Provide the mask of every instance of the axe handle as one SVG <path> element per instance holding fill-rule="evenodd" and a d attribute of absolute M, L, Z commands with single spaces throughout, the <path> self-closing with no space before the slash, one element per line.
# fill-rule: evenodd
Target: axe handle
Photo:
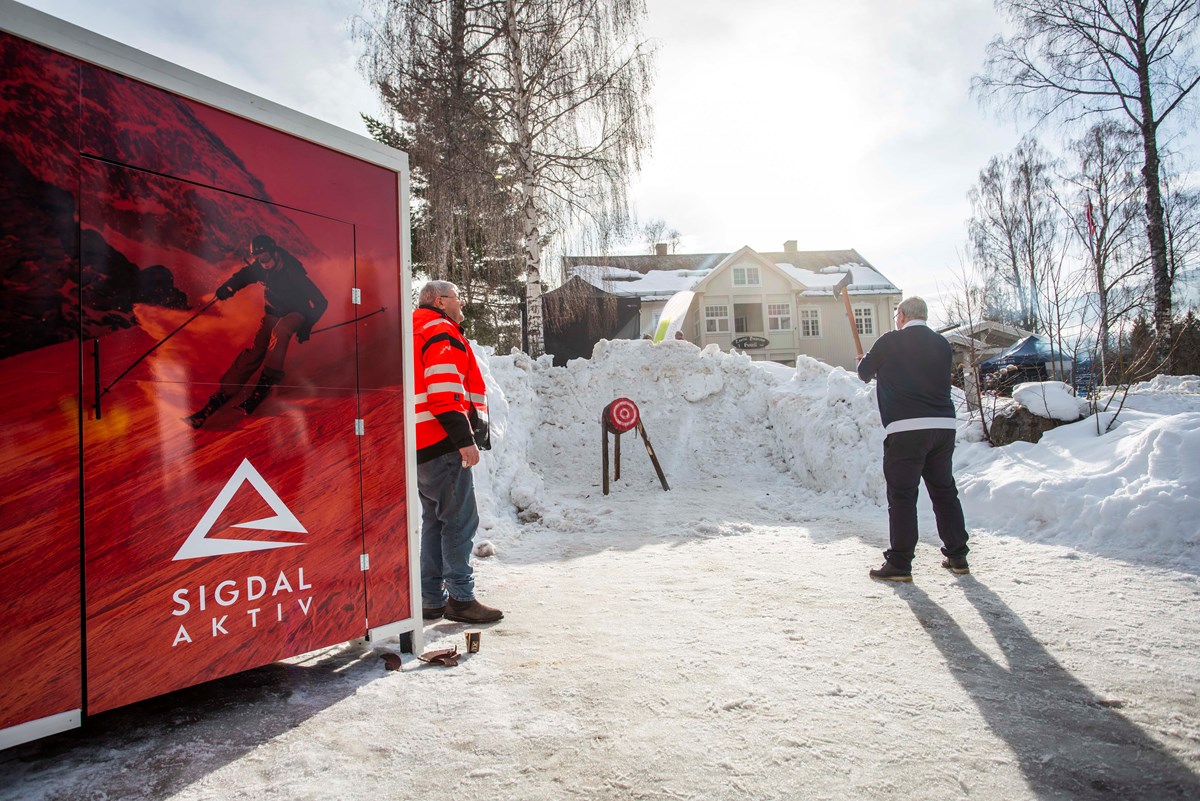
<path fill-rule="evenodd" d="M 864 355 L 860 338 L 847 290 L 844 287 L 841 292 L 847 316 L 855 345 L 857 358 L 861 360 Z"/>

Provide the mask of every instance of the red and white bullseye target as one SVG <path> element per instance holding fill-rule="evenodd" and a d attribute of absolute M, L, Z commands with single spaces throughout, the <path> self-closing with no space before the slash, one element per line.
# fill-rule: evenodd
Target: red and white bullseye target
<path fill-rule="evenodd" d="M 636 427 L 639 420 L 639 411 L 635 403 L 627 398 L 619 398 L 610 403 L 608 409 L 608 418 L 611 429 L 617 432 L 626 432 Z"/>

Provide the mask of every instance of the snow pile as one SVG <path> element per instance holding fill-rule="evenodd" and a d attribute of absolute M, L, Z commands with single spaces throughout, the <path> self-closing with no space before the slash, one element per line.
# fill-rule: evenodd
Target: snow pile
<path fill-rule="evenodd" d="M 884 434 L 875 397 L 874 384 L 865 384 L 858 376 L 807 357 L 800 357 L 792 380 L 778 389 L 771 398 L 771 422 L 777 439 L 773 444 L 802 487 L 819 492 L 831 492 L 847 501 L 866 499 L 878 504 L 886 503 L 885 485 L 880 467 Z"/>
<path fill-rule="evenodd" d="M 873 387 L 847 371 L 802 357 L 795 370 L 688 343 L 622 340 L 599 342 L 592 356 L 555 368 L 548 357 L 535 361 L 520 353 L 499 357 L 485 350 L 481 360 L 488 384 L 495 449 L 485 455 L 477 480 L 483 536 L 503 543 L 506 527 L 538 521 L 553 531 L 581 531 L 597 522 L 589 500 L 600 492 L 601 409 L 620 396 L 634 400 L 669 483 L 699 485 L 748 474 L 788 476 L 796 498 L 823 492 L 825 505 L 842 509 L 868 504 L 887 507 L 880 462 L 883 438 Z M 955 470 L 970 529 L 1100 551 L 1116 556 L 1186 568 L 1200 568 L 1200 528 L 1188 521 L 1200 520 L 1200 400 L 1200 379 L 1161 377 L 1133 388 L 1111 431 L 1104 432 L 1117 407 L 1054 429 L 1035 445 L 1019 443 L 996 449 L 981 441 L 979 425 L 968 421 L 963 403 Z M 1019 386 L 1017 398 L 1036 413 L 1059 419 L 1077 419 L 1086 405 L 1058 381 Z M 657 478 L 635 431 L 622 435 L 621 485 L 657 486 Z M 928 500 L 921 494 L 922 531 L 934 532 Z"/>
<path fill-rule="evenodd" d="M 685 341 L 620 340 L 599 342 L 591 359 L 572 360 L 565 367 L 554 367 L 549 356 L 534 361 L 519 352 L 499 357 L 482 350 L 495 449 L 485 454 L 476 477 L 483 530 L 492 529 L 507 515 L 526 521 L 544 519 L 547 525 L 572 529 L 569 519 L 578 509 L 545 507 L 544 483 L 577 487 L 580 497 L 591 493 L 601 482 L 601 411 L 616 398 L 627 397 L 638 406 L 642 423 L 668 480 L 693 482 L 724 475 L 750 460 L 766 460 L 777 473 L 787 469 L 776 455 L 768 414 L 772 390 L 790 378 L 793 370 L 775 365 L 765 369 L 744 355 L 722 352 L 714 346 L 702 350 Z M 635 430 L 622 434 L 621 481 L 634 485 L 659 482 Z"/>
<path fill-rule="evenodd" d="M 1013 390 L 1012 395 L 1014 400 L 1037 416 L 1067 422 L 1072 422 L 1078 420 L 1089 411 L 1087 402 L 1075 397 L 1073 389 L 1064 383 L 1057 381 L 1019 383 Z"/>
<path fill-rule="evenodd" d="M 1120 414 L 1112 430 L 1101 434 L 1113 414 L 1104 414 L 1046 432 L 1038 444 L 1018 443 L 994 450 L 978 444 L 964 450 L 957 459 L 959 486 L 970 522 L 1025 538 L 1099 550 L 1114 556 L 1192 569 L 1200 568 L 1200 494 L 1200 412 L 1194 411 L 1169 416 L 1126 409 Z"/>

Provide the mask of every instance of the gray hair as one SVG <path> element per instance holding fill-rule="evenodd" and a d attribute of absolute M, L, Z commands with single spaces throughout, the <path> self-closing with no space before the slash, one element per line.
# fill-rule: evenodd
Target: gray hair
<path fill-rule="evenodd" d="M 908 319 L 913 320 L 928 320 L 928 307 L 926 302 L 920 296 L 912 296 L 903 300 L 898 306 L 898 311 Z"/>
<path fill-rule="evenodd" d="M 438 297 L 451 293 L 457 294 L 458 289 L 456 285 L 451 282 L 439 280 L 433 280 L 426 283 L 421 290 L 419 296 L 418 301 L 419 305 L 432 305 Z"/>

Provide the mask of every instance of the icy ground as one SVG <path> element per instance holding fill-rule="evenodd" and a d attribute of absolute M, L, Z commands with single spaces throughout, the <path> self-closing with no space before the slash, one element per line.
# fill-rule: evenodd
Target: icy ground
<path fill-rule="evenodd" d="M 506 610 L 503 622 L 482 628 L 482 649 L 453 668 L 429 667 L 404 654 L 402 671 L 385 671 L 379 646 L 348 644 L 97 716 L 85 728 L 0 753 L 0 799 L 739 799 L 1200 799 L 1200 394 L 1200 379 L 1163 379 L 1132 394 L 1113 431 L 1097 436 L 1094 418 L 1057 429 L 1037 445 L 990 449 L 965 422 L 956 461 L 972 538 L 971 576 L 944 572 L 926 508 L 913 585 L 878 584 L 865 577 L 886 544 L 878 419 L 871 389 L 843 371 L 806 361 L 794 372 L 682 343 L 602 343 L 593 358 L 556 369 L 515 355 L 488 359 L 497 444 L 478 474 L 484 531 L 497 555 L 477 560 L 479 597 Z M 636 401 L 672 489 L 664 493 L 635 434 L 622 436 L 622 478 L 601 494 L 599 409 L 620 395 Z M 462 644 L 465 626 L 442 621 L 425 628 L 425 650 Z"/>

